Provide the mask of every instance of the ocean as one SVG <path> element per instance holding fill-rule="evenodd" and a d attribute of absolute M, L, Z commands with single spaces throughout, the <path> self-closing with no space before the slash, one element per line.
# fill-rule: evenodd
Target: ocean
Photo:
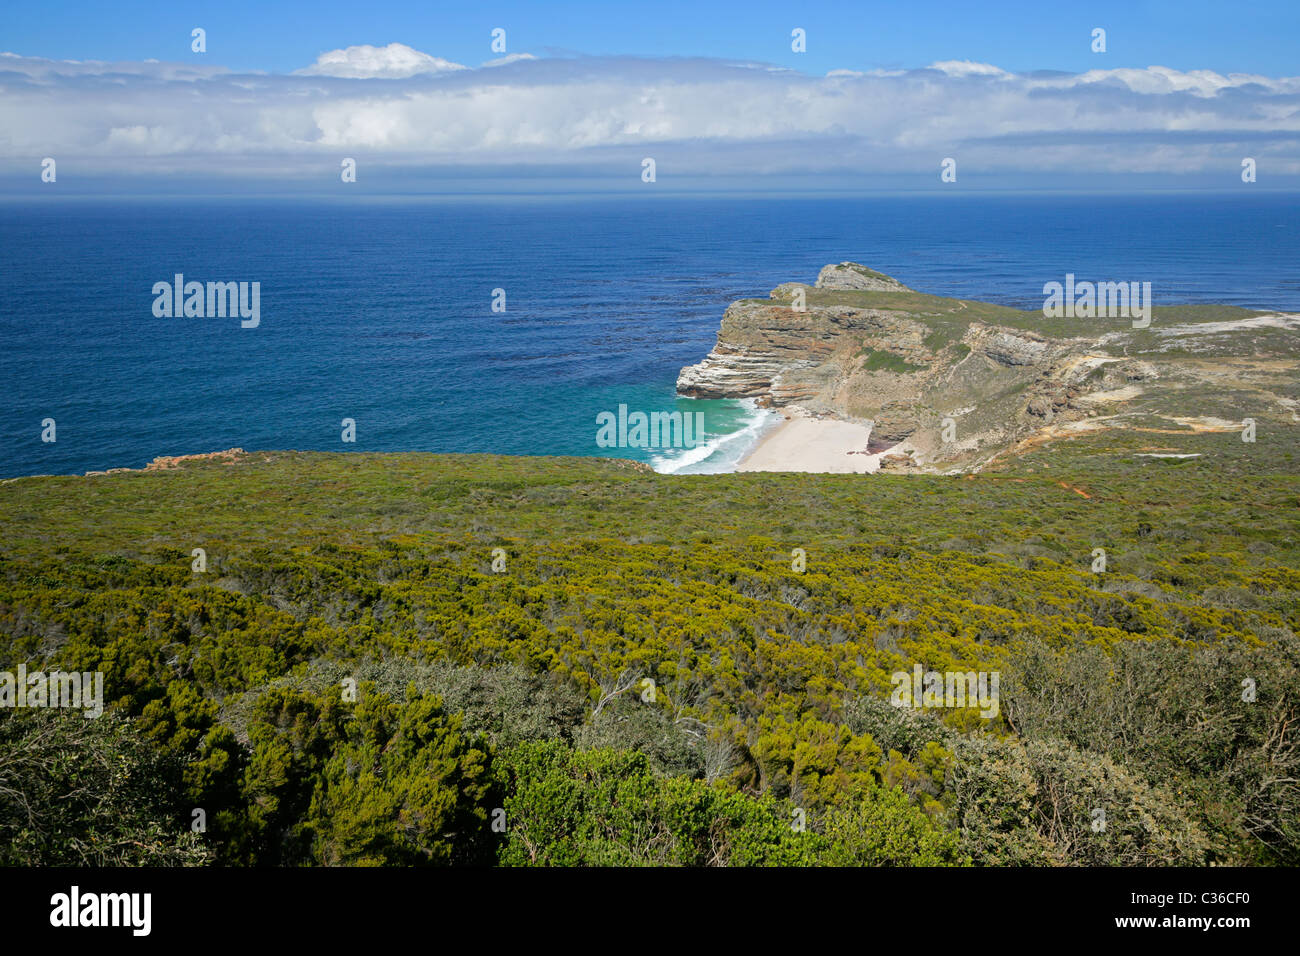
<path fill-rule="evenodd" d="M 737 297 L 763 297 L 782 281 L 812 281 L 823 264 L 858 261 L 922 291 L 1038 309 L 1044 284 L 1070 273 L 1099 281 L 1151 281 L 1156 305 L 1206 302 L 1300 311 L 1300 195 L 1253 193 L 1102 196 L 932 194 L 874 198 L 515 198 L 495 200 L 59 200 L 0 204 L 0 384 L 0 477 L 139 467 L 155 457 L 230 448 L 602 455 L 646 460 L 663 472 L 729 471 L 772 420 L 750 402 L 678 400 L 673 386 L 680 367 L 700 361 L 713 345 L 724 309 Z M 156 316 L 154 286 L 179 274 L 188 282 L 259 282 L 259 323 L 244 329 L 239 316 Z M 705 440 L 688 450 L 604 446 L 597 442 L 599 415 L 626 412 L 702 412 Z M 344 419 L 352 420 L 355 442 L 344 442 Z"/>

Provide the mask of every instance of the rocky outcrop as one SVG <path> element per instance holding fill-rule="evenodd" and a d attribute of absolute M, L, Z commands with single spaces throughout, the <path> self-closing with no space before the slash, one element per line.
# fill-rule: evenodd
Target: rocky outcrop
<path fill-rule="evenodd" d="M 832 290 L 906 292 L 913 291 L 893 278 L 853 262 L 843 262 L 826 266 L 821 269 L 816 281 L 816 288 Z"/>
<path fill-rule="evenodd" d="M 910 309 L 910 301 L 896 302 L 899 292 L 932 310 L 934 297 L 921 296 L 894 279 L 854 263 L 839 263 L 822 269 L 816 286 L 786 282 L 772 290 L 767 300 L 743 300 L 733 303 L 724 314 L 716 345 L 701 363 L 681 369 L 676 387 L 681 395 L 702 398 L 753 398 L 774 407 L 798 403 L 816 412 L 874 421 L 881 438 L 894 441 L 919 427 L 915 406 L 928 386 L 963 355 L 973 351 L 1004 367 L 1041 365 L 1060 351 L 1041 336 L 960 320 L 965 339 L 955 334 L 936 344 L 931 317 Z M 875 305 L 870 296 L 877 293 L 892 293 Z M 966 307 L 955 300 L 951 300 L 954 314 Z"/>
<path fill-rule="evenodd" d="M 681 370 L 676 389 L 683 395 L 700 398 L 769 398 L 786 372 L 818 366 L 832 352 L 834 335 L 827 327 L 823 316 L 817 312 L 798 312 L 787 306 L 770 305 L 761 301 L 744 300 L 731 304 L 724 315 L 716 346 L 702 362 Z"/>
<path fill-rule="evenodd" d="M 232 448 L 222 451 L 175 456 L 163 456 L 157 457 L 145 466 L 145 471 L 170 470 L 188 462 L 212 460 L 220 460 L 230 464 L 244 457 L 247 453 L 241 448 Z"/>
<path fill-rule="evenodd" d="M 800 311 L 790 304 L 758 300 L 740 300 L 725 311 L 716 346 L 702 362 L 682 369 L 676 386 L 679 394 L 701 398 L 760 398 L 764 404 L 780 405 L 800 401 L 829 401 L 838 377 L 842 352 L 848 344 L 892 343 L 898 352 L 917 361 L 927 361 L 931 354 L 920 344 L 926 330 L 923 325 L 887 311 L 836 306 L 809 306 Z"/>
<path fill-rule="evenodd" d="M 976 349 L 997 363 L 1010 367 L 1039 365 L 1062 348 L 1058 345 L 1033 333 L 977 325 L 963 340 L 972 348 Z"/>
<path fill-rule="evenodd" d="M 175 456 L 159 456 L 140 469 L 123 467 L 85 472 L 84 477 L 103 476 L 135 471 L 155 471 L 175 469 L 188 462 L 211 460 L 218 460 L 230 465 L 246 457 L 247 453 L 241 448 L 232 448 L 222 451 Z"/>

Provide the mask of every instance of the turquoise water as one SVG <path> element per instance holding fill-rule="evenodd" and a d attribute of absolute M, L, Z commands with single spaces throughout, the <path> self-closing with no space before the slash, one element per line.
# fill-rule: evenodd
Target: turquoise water
<path fill-rule="evenodd" d="M 650 462 L 662 470 L 727 470 L 770 419 L 748 404 L 678 400 L 673 387 L 680 367 L 699 361 L 713 345 L 724 308 L 736 298 L 764 295 L 782 280 L 811 281 L 826 262 L 855 259 L 922 290 L 1039 309 L 1044 281 L 1075 275 L 1152 281 L 1156 303 L 1212 302 L 1300 310 L 1300 198 L 1244 193 L 1234 196 L 1105 197 L 918 197 L 870 199 L 586 200 L 333 203 L 59 201 L 0 205 L 5 267 L 0 274 L 0 477 L 141 466 L 154 457 L 228 448 L 618 455 Z M 596 444 L 596 415 L 622 405 L 640 411 L 704 410 L 707 444 L 698 450 L 604 449 Z M 260 282 L 260 325 L 245 330 L 237 318 L 155 317 L 151 289 L 177 272 L 192 280 Z M 341 442 L 343 418 L 356 421 L 356 443 Z M 45 418 L 57 422 L 57 442 L 40 441 Z M 497 288 L 506 290 L 506 312 L 490 308 Z"/>

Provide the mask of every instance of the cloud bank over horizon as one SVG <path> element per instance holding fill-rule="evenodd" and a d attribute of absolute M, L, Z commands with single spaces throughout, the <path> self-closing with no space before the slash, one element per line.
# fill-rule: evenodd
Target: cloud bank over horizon
<path fill-rule="evenodd" d="M 104 176 L 150 171 L 185 177 L 256 175 L 317 175 L 324 161 L 349 155 L 372 167 L 504 168 L 546 175 L 565 169 L 621 171 L 644 156 L 656 157 L 660 175 L 811 177 L 843 172 L 937 178 L 941 159 L 954 156 L 960 173 L 1069 178 L 1076 175 L 1221 175 L 1229 188 L 1245 155 L 1257 159 L 1262 177 L 1300 177 L 1300 78 L 1164 68 L 1012 73 L 990 64 L 953 59 L 917 69 L 830 72 L 819 77 L 767 64 L 695 58 L 509 56 L 472 67 L 395 43 L 330 50 L 291 74 L 240 73 L 191 63 L 60 61 L 0 53 L 0 168 L 6 175 L 36 174 L 42 156 L 81 163 Z"/>

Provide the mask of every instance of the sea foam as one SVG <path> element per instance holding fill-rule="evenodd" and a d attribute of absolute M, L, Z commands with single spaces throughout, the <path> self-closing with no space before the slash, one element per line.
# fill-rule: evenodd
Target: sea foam
<path fill-rule="evenodd" d="M 737 429 L 709 437 L 703 444 L 671 454 L 651 456 L 650 463 L 656 472 L 663 474 L 715 474 L 732 472 L 741 461 L 773 425 L 781 421 L 781 416 L 767 409 L 759 407 L 754 399 L 742 399 L 737 402 L 745 410 Z"/>

